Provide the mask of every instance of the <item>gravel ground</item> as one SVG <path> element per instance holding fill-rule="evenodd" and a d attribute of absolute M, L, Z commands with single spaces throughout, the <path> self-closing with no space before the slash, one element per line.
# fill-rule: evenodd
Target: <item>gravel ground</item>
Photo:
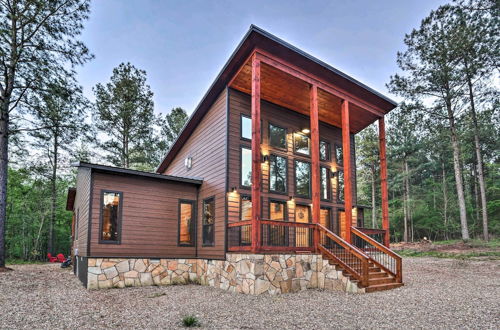
<path fill-rule="evenodd" d="M 199 318 L 202 327 L 259 329 L 268 328 L 300 328 L 315 329 L 340 328 L 500 328 L 500 261 L 460 261 L 448 259 L 422 258 L 405 258 L 404 263 L 405 286 L 394 290 L 360 295 L 314 290 L 278 296 L 250 296 L 228 293 L 214 288 L 191 285 L 181 286 L 114 289 L 88 292 L 71 273 L 53 264 L 11 266 L 15 271 L 0 274 L 0 328 L 107 328 L 111 327 L 130 328 L 179 328 L 183 316 L 193 314 Z"/>

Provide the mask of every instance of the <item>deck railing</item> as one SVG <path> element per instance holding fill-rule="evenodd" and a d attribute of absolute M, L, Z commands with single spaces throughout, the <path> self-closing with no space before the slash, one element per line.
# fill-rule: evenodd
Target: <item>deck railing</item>
<path fill-rule="evenodd" d="M 402 258 L 397 254 L 373 238 L 362 232 L 359 228 L 351 227 L 352 240 L 352 244 L 365 253 L 369 257 L 372 262 L 387 272 L 394 276 L 398 283 L 402 283 Z"/>
<path fill-rule="evenodd" d="M 340 265 L 343 269 L 352 275 L 355 279 L 359 281 L 362 286 L 368 286 L 369 277 L 369 257 L 364 253 L 335 234 L 322 225 L 318 224 L 319 233 L 320 235 L 318 249 L 324 254 L 325 254 L 336 263 Z"/>

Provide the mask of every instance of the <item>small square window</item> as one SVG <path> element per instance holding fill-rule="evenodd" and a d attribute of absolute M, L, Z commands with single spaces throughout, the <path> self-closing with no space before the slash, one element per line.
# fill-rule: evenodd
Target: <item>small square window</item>
<path fill-rule="evenodd" d="M 287 147 L 287 134 L 286 129 L 272 124 L 269 124 L 269 142 L 270 146 L 277 148 L 284 149 L 288 148 Z"/>
<path fill-rule="evenodd" d="M 296 133 L 294 133 L 294 152 L 297 153 L 305 155 L 310 155 L 310 141 L 308 137 L 304 135 Z"/>

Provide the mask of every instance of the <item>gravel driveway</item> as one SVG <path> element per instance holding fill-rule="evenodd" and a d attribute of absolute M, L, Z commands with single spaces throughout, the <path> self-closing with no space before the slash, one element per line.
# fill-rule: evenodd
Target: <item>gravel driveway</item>
<path fill-rule="evenodd" d="M 15 271 L 0 274 L 0 328 L 106 328 L 110 327 L 131 328 L 178 328 L 183 315 L 196 314 L 204 327 L 260 329 L 267 328 L 299 328 L 303 329 L 352 328 L 500 328 L 500 261 L 461 261 L 446 259 L 422 258 L 405 258 L 404 263 L 405 286 L 394 290 L 360 295 L 314 290 L 276 296 L 249 296 L 229 293 L 214 288 L 191 285 L 181 286 L 114 289 L 88 292 L 71 273 L 53 264 L 11 266 Z"/>

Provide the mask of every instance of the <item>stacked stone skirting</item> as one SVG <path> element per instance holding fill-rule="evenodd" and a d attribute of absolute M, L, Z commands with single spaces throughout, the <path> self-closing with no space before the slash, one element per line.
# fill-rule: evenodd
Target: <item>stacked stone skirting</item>
<path fill-rule="evenodd" d="M 233 292 L 257 295 L 265 293 L 274 294 L 296 292 L 312 288 L 331 290 L 339 290 L 354 293 L 361 293 L 365 290 L 360 288 L 340 271 L 323 259 L 321 255 L 248 254 L 227 253 L 227 260 L 187 259 L 152 259 L 88 258 L 88 272 L 87 289 L 111 288 L 118 287 L 184 284 L 193 283 L 210 286 Z"/>

